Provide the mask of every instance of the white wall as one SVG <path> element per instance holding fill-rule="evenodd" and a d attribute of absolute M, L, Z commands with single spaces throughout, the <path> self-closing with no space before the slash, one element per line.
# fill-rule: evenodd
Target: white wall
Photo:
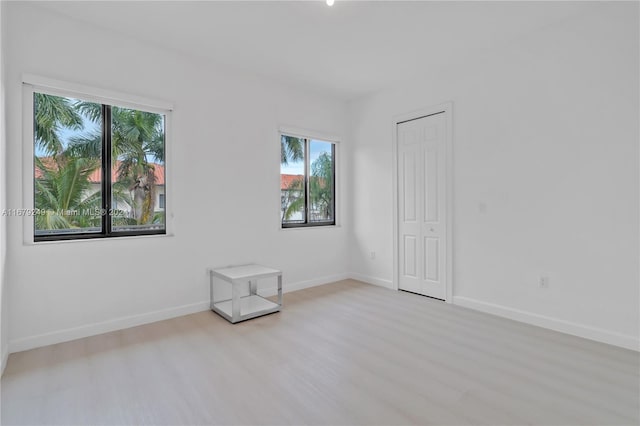
<path fill-rule="evenodd" d="M 22 203 L 21 158 L 21 75 L 27 73 L 174 103 L 171 162 L 167 167 L 174 213 L 175 237 L 107 240 L 35 245 L 23 245 L 21 218 L 9 218 L 8 233 L 10 300 L 10 347 L 14 351 L 145 321 L 208 308 L 208 284 L 206 267 L 256 262 L 283 269 L 285 289 L 344 277 L 347 267 L 345 220 L 336 228 L 283 231 L 279 229 L 279 149 L 278 126 L 283 125 L 337 135 L 345 134 L 345 105 L 318 93 L 304 92 L 227 69 L 223 69 L 72 20 L 32 5 L 13 2 L 4 5 L 11 42 L 6 49 L 6 84 L 8 104 L 13 106 L 8 112 L 8 206 L 20 207 Z M 339 181 L 339 202 L 347 197 Z M 340 157 L 340 173 L 344 172 L 345 159 Z"/>
<path fill-rule="evenodd" d="M 392 116 L 451 100 L 454 104 L 453 238 L 454 250 L 454 302 L 626 347 L 638 347 L 639 323 L 639 200 L 638 3 L 602 3 L 593 15 L 584 15 L 541 30 L 522 39 L 481 52 L 466 61 L 412 83 L 353 102 L 349 107 L 351 166 L 348 177 L 353 200 L 349 208 L 353 232 L 349 243 L 352 252 L 351 267 L 355 275 L 383 284 L 392 285 Z M 550 289 L 537 288 L 541 272 L 550 275 Z M 374 261 L 368 257 L 370 250 L 378 253 Z"/>
<path fill-rule="evenodd" d="M 4 47 L 6 41 L 4 19 L 4 10 L 5 2 L 0 2 L 0 353 L 1 359 L 0 376 L 4 370 L 9 352 L 8 337 L 9 339 L 8 316 L 9 312 L 8 307 L 7 287 L 6 280 L 6 218 L 1 214 L 2 210 L 6 208 L 6 137 L 5 114 L 6 110 L 5 105 L 5 82 L 4 78 L 5 72 Z"/>
<path fill-rule="evenodd" d="M 321 94 L 302 91 L 209 64 L 47 12 L 30 3 L 2 2 L 3 35 L 12 35 L 4 53 L 7 106 L 7 207 L 22 208 L 21 153 L 21 75 L 27 73 L 173 102 L 172 162 L 167 171 L 172 173 L 175 237 L 28 245 L 23 244 L 21 218 L 9 218 L 6 233 L 7 272 L 9 313 L 11 350 L 18 350 L 173 315 L 207 308 L 208 291 L 205 267 L 256 261 L 284 269 L 285 287 L 294 288 L 351 275 L 389 286 L 392 273 L 392 205 L 391 120 L 394 115 L 447 101 L 454 101 L 454 301 L 458 303 L 628 347 L 638 344 L 639 177 L 638 172 L 638 4 L 602 4 L 598 13 L 545 28 L 529 37 L 483 51 L 459 64 L 425 76 L 424 80 L 355 101 L 348 107 Z M 341 228 L 279 231 L 279 151 L 276 131 L 279 124 L 334 134 L 350 133 L 340 147 L 339 192 Z M 542 290 L 536 286 L 542 272 L 551 275 L 550 289 Z M 7 309 L 2 303 L 3 350 L 6 342 Z"/>

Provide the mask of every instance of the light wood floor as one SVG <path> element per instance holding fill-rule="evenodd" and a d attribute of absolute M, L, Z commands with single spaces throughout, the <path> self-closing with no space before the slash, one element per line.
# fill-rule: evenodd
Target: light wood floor
<path fill-rule="evenodd" d="M 2 424 L 136 424 L 332 424 L 477 424 L 636 425 L 640 424 L 639 353 L 597 343 L 461 308 L 412 294 L 392 291 L 349 280 L 286 294 L 283 312 L 232 325 L 210 311 L 11 355 L 2 382 Z"/>

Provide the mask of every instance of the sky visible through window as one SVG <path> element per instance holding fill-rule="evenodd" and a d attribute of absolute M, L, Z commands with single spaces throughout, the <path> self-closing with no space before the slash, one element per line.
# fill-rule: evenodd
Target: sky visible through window
<path fill-rule="evenodd" d="M 316 160 L 324 153 L 331 155 L 332 143 L 319 140 L 311 139 L 310 142 L 310 164 L 313 164 L 315 160 Z M 301 161 L 295 162 L 290 161 L 288 165 L 281 165 L 281 174 L 300 175 L 304 175 L 304 160 L 299 160 Z"/>
<path fill-rule="evenodd" d="M 294 137 L 283 135 L 281 139 L 282 156 L 287 155 L 286 160 L 281 162 L 281 218 L 283 227 L 296 226 L 314 226 L 335 223 L 334 212 L 334 144 L 326 141 Z"/>
<path fill-rule="evenodd" d="M 79 114 L 82 121 L 82 129 L 78 130 L 64 126 L 60 126 L 58 129 L 57 134 L 61 142 L 63 149 L 67 148 L 71 142 L 71 138 L 82 136 L 87 137 L 101 133 L 101 123 L 96 123 L 84 114 Z M 40 157 L 45 157 L 48 155 L 42 146 L 37 145 L 34 147 L 35 151 L 35 156 Z M 158 161 L 151 155 L 145 155 L 148 162 L 152 163 Z M 67 98 L 72 105 L 82 101 L 80 100 L 67 97 Z"/>
<path fill-rule="evenodd" d="M 78 130 L 72 129 L 68 127 L 62 126 L 59 127 L 57 133 L 63 148 L 66 149 L 70 142 L 71 138 L 76 137 L 80 135 L 87 136 L 101 133 L 101 124 L 93 121 L 83 114 L 79 114 L 82 121 L 82 129 Z M 36 144 L 34 148 L 35 150 L 35 155 L 39 157 L 45 157 L 48 155 L 42 146 Z M 72 105 L 81 101 L 77 99 L 66 97 Z"/>
<path fill-rule="evenodd" d="M 77 238 L 71 234 L 82 234 L 78 239 L 143 233 L 165 233 L 165 206 L 158 206 L 165 196 L 164 185 L 165 116 L 161 114 L 34 92 L 34 212 L 34 237 L 36 241 Z M 106 130 L 102 128 L 105 112 L 112 119 Z M 102 156 L 105 149 L 111 150 L 112 156 Z M 106 187 L 111 195 L 107 201 L 104 192 Z"/>

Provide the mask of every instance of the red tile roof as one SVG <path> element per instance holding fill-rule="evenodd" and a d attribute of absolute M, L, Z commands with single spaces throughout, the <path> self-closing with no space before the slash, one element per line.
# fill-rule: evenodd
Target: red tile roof
<path fill-rule="evenodd" d="M 151 164 L 154 168 L 155 182 L 158 185 L 165 185 L 165 172 L 164 165 L 153 163 Z M 89 181 L 93 183 L 100 183 L 102 173 L 101 168 L 97 168 L 89 177 Z M 52 157 L 41 157 L 40 159 L 45 166 L 45 167 L 50 168 L 57 166 L 55 162 Z M 117 169 L 120 165 L 120 161 L 118 161 L 115 166 L 112 170 L 112 181 L 117 181 Z M 37 179 L 42 177 L 42 171 L 36 167 L 35 172 L 35 178 Z"/>
<path fill-rule="evenodd" d="M 303 179 L 303 175 L 302 175 L 281 174 L 281 190 L 285 190 L 289 189 L 292 184 L 293 183 L 297 181 L 302 181 Z"/>
<path fill-rule="evenodd" d="M 151 164 L 154 168 L 155 182 L 156 185 L 165 185 L 165 172 L 164 165 L 153 163 Z M 101 180 L 101 168 L 99 168 L 90 175 L 89 180 L 93 183 L 99 183 Z M 112 173 L 111 178 L 113 182 L 117 181 L 118 169 L 120 162 L 119 160 L 114 168 L 112 168 Z"/>
<path fill-rule="evenodd" d="M 294 182 L 303 180 L 303 175 L 281 174 L 281 190 L 287 190 Z M 165 185 L 165 172 L 164 165 L 158 164 L 153 164 L 156 184 L 161 185 Z M 95 183 L 99 183 L 101 180 L 101 168 L 97 168 L 89 177 L 90 182 Z M 41 157 L 40 160 L 44 163 L 47 168 L 55 167 L 55 163 L 52 157 Z M 112 171 L 112 180 L 117 181 L 117 168 L 121 162 L 118 162 L 116 166 Z M 35 174 L 35 178 L 42 178 L 42 171 L 36 167 Z"/>

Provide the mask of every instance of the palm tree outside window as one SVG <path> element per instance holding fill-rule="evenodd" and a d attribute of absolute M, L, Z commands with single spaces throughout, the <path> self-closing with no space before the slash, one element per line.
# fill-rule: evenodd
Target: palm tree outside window
<path fill-rule="evenodd" d="M 335 143 L 311 138 L 299 137 L 281 133 L 281 223 L 283 228 L 330 225 L 335 225 Z"/>
<path fill-rule="evenodd" d="M 165 135 L 166 115 L 137 109 L 38 92 L 34 92 L 34 241 L 158 234 L 166 234 L 165 210 L 155 202 L 160 198 L 165 199 Z"/>

